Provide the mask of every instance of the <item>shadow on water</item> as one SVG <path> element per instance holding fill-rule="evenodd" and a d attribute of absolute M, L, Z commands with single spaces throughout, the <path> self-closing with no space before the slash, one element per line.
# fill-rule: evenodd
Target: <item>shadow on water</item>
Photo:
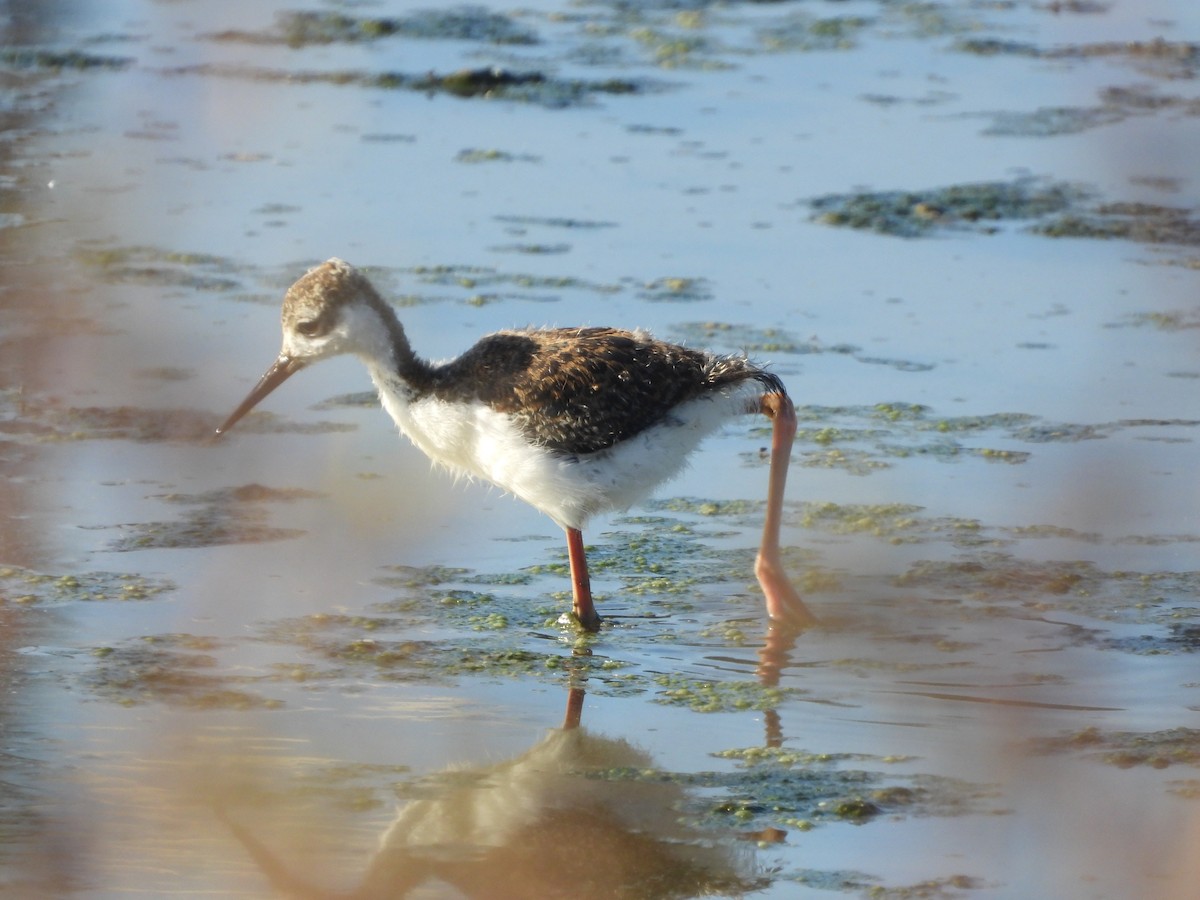
<path fill-rule="evenodd" d="M 739 894 L 764 887 L 772 880 L 757 870 L 751 842 L 779 842 L 786 836 L 779 828 L 718 833 L 690 822 L 685 812 L 689 787 L 657 771 L 651 754 L 623 739 L 595 734 L 583 726 L 586 674 L 579 672 L 578 684 L 569 687 L 563 723 L 521 756 L 483 767 L 455 767 L 429 777 L 386 828 L 357 888 L 334 892 L 296 874 L 282 854 L 269 846 L 269 833 L 253 826 L 254 810 L 239 810 L 234 802 L 218 803 L 216 813 L 280 895 L 303 898 L 403 898 L 428 889 L 453 888 L 457 896 L 494 900 L 526 898 L 680 898 L 714 894 Z M 759 677 L 764 685 L 775 686 L 802 629 L 771 627 L 760 653 Z M 765 747 L 779 747 L 783 737 L 778 709 L 764 710 Z"/>

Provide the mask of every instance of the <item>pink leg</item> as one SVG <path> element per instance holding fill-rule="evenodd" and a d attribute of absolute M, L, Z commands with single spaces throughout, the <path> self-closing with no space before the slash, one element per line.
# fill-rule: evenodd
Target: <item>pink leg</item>
<path fill-rule="evenodd" d="M 773 420 L 773 429 L 767 505 L 761 545 L 756 561 L 755 572 L 764 593 L 767 611 L 772 622 L 797 627 L 805 627 L 816 620 L 788 578 L 783 566 L 780 545 L 782 510 L 788 466 L 797 425 L 794 407 L 791 400 L 783 393 L 770 393 L 762 398 L 761 411 Z"/>
<path fill-rule="evenodd" d="M 580 624 L 585 630 L 592 631 L 599 630 L 601 620 L 595 609 L 591 593 L 589 577 L 581 530 L 567 527 L 568 554 L 572 578 L 573 598 L 573 611 Z"/>

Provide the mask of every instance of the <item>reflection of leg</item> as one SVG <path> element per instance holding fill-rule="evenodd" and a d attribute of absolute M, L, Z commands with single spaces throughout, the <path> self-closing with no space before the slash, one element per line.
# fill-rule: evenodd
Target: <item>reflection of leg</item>
<path fill-rule="evenodd" d="M 773 420 L 773 429 L 767 505 L 762 540 L 756 563 L 755 572 L 764 593 L 768 615 L 774 621 L 803 627 L 813 622 L 814 618 L 789 580 L 783 566 L 780 545 L 780 535 L 784 494 L 792 446 L 797 426 L 794 407 L 789 397 L 781 392 L 763 395 L 761 406 L 762 412 Z"/>
<path fill-rule="evenodd" d="M 760 661 L 757 670 L 760 683 L 767 687 L 774 687 L 779 685 L 783 671 L 789 661 L 789 651 L 795 646 L 797 638 L 803 631 L 803 627 L 793 623 L 786 623 L 772 620 L 767 629 L 764 643 L 758 654 Z M 768 747 L 780 747 L 783 742 L 782 721 L 778 711 L 772 708 L 764 711 L 764 745 Z"/>
<path fill-rule="evenodd" d="M 562 726 L 562 730 L 570 730 L 580 726 L 582 711 L 585 695 L 584 689 L 577 687 L 569 687 L 567 706 Z"/>
<path fill-rule="evenodd" d="M 778 711 L 774 708 L 765 710 L 763 714 L 764 732 L 764 746 L 770 748 L 778 748 L 783 746 L 783 738 L 782 721 Z"/>
<path fill-rule="evenodd" d="M 592 598 L 588 571 L 581 530 L 573 528 L 566 528 L 568 552 L 572 580 L 573 598 L 573 611 L 584 630 L 595 631 L 599 629 L 601 620 L 595 609 Z"/>
<path fill-rule="evenodd" d="M 795 647 L 797 639 L 803 630 L 785 623 L 771 622 L 767 628 L 763 645 L 758 653 L 759 663 L 757 670 L 758 679 L 762 685 L 769 687 L 777 686 L 780 682 L 783 670 L 789 662 L 789 652 Z"/>

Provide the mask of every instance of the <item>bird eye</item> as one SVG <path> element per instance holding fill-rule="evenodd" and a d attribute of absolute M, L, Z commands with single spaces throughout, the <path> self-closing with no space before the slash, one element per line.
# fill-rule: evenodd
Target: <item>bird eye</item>
<path fill-rule="evenodd" d="M 296 330 L 301 334 L 307 337 L 311 337 L 317 334 L 319 330 L 319 321 L 315 319 L 311 320 L 302 320 L 296 324 Z"/>

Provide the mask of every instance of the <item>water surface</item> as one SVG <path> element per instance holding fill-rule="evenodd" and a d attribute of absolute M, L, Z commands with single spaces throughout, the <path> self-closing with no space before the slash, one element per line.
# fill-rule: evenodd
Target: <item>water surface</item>
<path fill-rule="evenodd" d="M 1183 2 L 526 3 L 435 10 L 424 5 L 55 1 L 5 14 L 0 154 L 0 462 L 5 474 L 0 550 L 1 883 L 15 896 L 280 895 L 658 897 L 1192 897 L 1200 826 L 1196 436 L 1197 96 L 1200 20 Z M 584 637 L 558 621 L 569 602 L 562 537 L 544 516 L 482 485 L 456 484 L 395 435 L 355 360 L 334 361 L 296 378 L 220 444 L 208 436 L 276 354 L 281 291 L 307 267 L 336 254 L 370 270 L 424 356 L 448 358 L 496 327 L 613 323 L 770 362 L 801 409 L 784 538 L 790 569 L 820 624 L 792 638 L 768 631 L 751 569 L 765 486 L 766 423 L 735 424 L 645 506 L 594 523 L 587 534 L 605 630 Z"/>

